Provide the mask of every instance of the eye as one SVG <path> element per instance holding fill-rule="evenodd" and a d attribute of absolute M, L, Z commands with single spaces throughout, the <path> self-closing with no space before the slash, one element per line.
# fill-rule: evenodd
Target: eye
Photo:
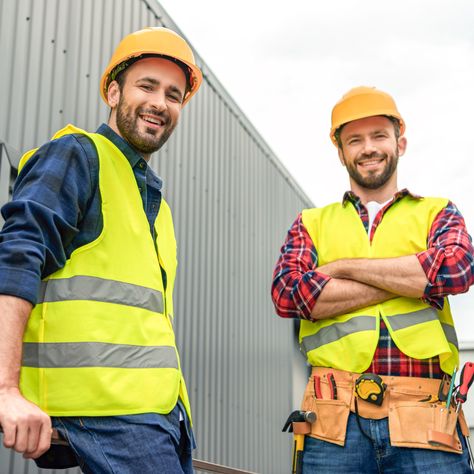
<path fill-rule="evenodd" d="M 352 138 L 347 141 L 347 145 L 354 145 L 359 143 L 360 139 L 356 137 Z"/>
<path fill-rule="evenodd" d="M 151 92 L 153 89 L 151 85 L 143 84 L 139 86 L 141 89 L 147 92 Z"/>
<path fill-rule="evenodd" d="M 168 98 L 171 102 L 180 103 L 182 102 L 182 98 L 180 93 L 176 91 L 177 92 L 169 92 L 167 95 Z"/>

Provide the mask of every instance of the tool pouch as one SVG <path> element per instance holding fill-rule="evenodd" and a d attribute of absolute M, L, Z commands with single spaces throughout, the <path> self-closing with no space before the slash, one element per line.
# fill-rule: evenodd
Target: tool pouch
<path fill-rule="evenodd" d="M 323 398 L 316 398 L 314 392 L 312 377 L 306 388 L 303 400 L 302 410 L 307 411 L 312 411 L 316 413 L 316 421 L 311 426 L 310 436 L 316 438 L 343 446 L 345 441 L 347 425 L 350 410 L 352 390 L 345 390 L 341 390 L 340 398 L 335 400 L 330 398 L 329 382 L 324 375 L 321 379 L 321 389 Z"/>
<path fill-rule="evenodd" d="M 445 451 L 457 453 L 462 453 L 462 446 L 460 442 L 456 428 L 456 424 L 458 419 L 457 413 L 453 407 L 447 408 L 445 403 L 434 403 L 407 401 L 397 401 L 393 400 L 389 408 L 389 421 L 390 441 L 393 446 L 420 448 Z"/>

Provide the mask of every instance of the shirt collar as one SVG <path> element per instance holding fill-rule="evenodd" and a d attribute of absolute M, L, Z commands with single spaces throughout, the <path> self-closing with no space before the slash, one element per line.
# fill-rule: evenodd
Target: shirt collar
<path fill-rule="evenodd" d="M 412 193 L 406 188 L 396 192 L 392 199 L 392 203 L 402 199 L 406 196 L 410 196 L 412 199 L 419 200 L 423 199 L 423 197 L 419 195 Z M 354 192 L 349 190 L 350 191 L 346 191 L 343 197 L 342 204 L 345 208 L 348 202 L 352 202 L 354 204 L 359 204 L 361 201 L 359 197 Z"/>
<path fill-rule="evenodd" d="M 146 161 L 130 144 L 114 131 L 111 127 L 104 123 L 97 129 L 97 132 L 112 142 L 122 153 L 127 158 L 133 170 L 142 160 L 147 166 L 146 171 L 147 181 L 150 182 L 154 182 L 157 188 L 161 190 L 163 182 L 160 177 L 156 175 Z"/>
<path fill-rule="evenodd" d="M 120 136 L 110 127 L 104 123 L 98 128 L 97 133 L 101 134 L 109 140 L 122 152 L 133 167 L 141 160 L 143 160 L 143 157 L 126 141 Z"/>

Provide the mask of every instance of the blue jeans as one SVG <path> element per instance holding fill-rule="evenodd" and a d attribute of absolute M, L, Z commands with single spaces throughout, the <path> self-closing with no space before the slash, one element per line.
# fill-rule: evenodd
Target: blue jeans
<path fill-rule="evenodd" d="M 305 442 L 303 461 L 303 474 L 315 473 L 322 474 L 340 474 L 345 473 L 358 474 L 377 474 L 381 473 L 406 474 L 416 473 L 431 474 L 457 474 L 473 472 L 469 465 L 469 456 L 465 440 L 458 429 L 463 448 L 463 454 L 459 454 L 423 449 L 394 447 L 390 445 L 388 423 L 388 419 L 374 420 L 360 418 L 362 428 L 372 438 L 373 442 L 364 436 L 360 431 L 355 414 L 350 412 L 347 429 L 346 442 L 344 447 L 307 436 Z"/>
<path fill-rule="evenodd" d="M 178 404 L 170 414 L 164 415 L 149 413 L 137 415 L 98 417 L 52 417 L 53 425 L 69 442 L 76 454 L 81 470 L 87 474 L 155 474 L 159 473 L 174 474 L 188 474 L 193 472 L 192 463 L 192 451 L 195 447 L 194 438 L 186 419 L 180 422 Z"/>

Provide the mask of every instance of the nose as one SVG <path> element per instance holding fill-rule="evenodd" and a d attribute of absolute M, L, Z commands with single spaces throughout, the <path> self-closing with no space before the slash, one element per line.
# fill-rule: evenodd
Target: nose
<path fill-rule="evenodd" d="M 375 143 L 369 138 L 367 138 L 363 143 L 363 148 L 362 153 L 366 155 L 369 155 L 377 151 L 378 150 Z"/>
<path fill-rule="evenodd" d="M 159 91 L 155 91 L 151 98 L 150 102 L 150 106 L 157 111 L 160 112 L 164 111 L 166 108 L 166 99 L 164 91 L 158 90 Z"/>

